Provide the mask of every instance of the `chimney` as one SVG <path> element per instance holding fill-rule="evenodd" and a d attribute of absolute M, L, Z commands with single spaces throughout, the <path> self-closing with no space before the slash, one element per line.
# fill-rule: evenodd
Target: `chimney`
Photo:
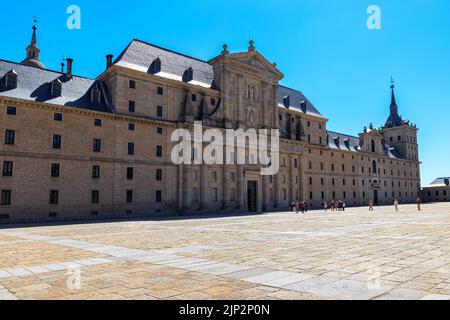
<path fill-rule="evenodd" d="M 106 69 L 109 69 L 112 65 L 113 56 L 112 54 L 108 54 L 106 57 L 107 62 L 106 65 Z"/>
<path fill-rule="evenodd" d="M 73 75 L 72 72 L 73 59 L 69 58 L 65 59 L 67 60 L 67 76 L 70 78 L 72 78 Z"/>

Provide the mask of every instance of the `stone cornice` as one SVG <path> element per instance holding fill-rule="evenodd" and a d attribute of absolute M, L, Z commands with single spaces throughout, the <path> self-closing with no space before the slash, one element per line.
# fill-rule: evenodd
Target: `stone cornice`
<path fill-rule="evenodd" d="M 169 127 L 175 127 L 177 126 L 176 122 L 170 121 L 165 121 L 142 116 L 134 116 L 123 114 L 102 112 L 93 110 L 74 107 L 69 107 L 47 103 L 11 98 L 0 97 L 0 102 L 8 106 L 16 106 L 29 108 L 33 108 L 51 111 L 59 112 L 70 113 L 106 119 L 149 124 L 164 126 Z"/>

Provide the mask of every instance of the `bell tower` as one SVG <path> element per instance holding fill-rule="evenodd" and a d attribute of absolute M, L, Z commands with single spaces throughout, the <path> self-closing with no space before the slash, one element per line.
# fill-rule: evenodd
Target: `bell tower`
<path fill-rule="evenodd" d="M 30 66 L 39 68 L 44 69 L 45 67 L 40 61 L 39 59 L 40 51 L 39 47 L 37 45 L 37 40 L 36 33 L 37 27 L 36 25 L 38 21 L 35 17 L 33 21 L 34 23 L 32 30 L 33 30 L 32 35 L 31 41 L 27 48 L 26 49 L 26 56 L 25 60 L 20 63 L 23 65 Z"/>
<path fill-rule="evenodd" d="M 386 123 L 382 130 L 385 141 L 388 145 L 395 148 L 402 158 L 409 160 L 419 161 L 417 137 L 417 127 L 408 121 L 403 120 L 399 113 L 394 90 L 395 88 L 395 84 L 393 79 L 391 79 L 391 95 L 390 114 Z"/>

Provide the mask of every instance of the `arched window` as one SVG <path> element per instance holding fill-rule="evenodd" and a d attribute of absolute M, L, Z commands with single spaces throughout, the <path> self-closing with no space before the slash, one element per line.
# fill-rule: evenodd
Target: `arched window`
<path fill-rule="evenodd" d="M 371 140 L 371 151 L 372 153 L 376 153 L 376 145 L 374 140 Z"/>
<path fill-rule="evenodd" d="M 377 164 L 375 160 L 373 160 L 372 163 L 372 173 L 375 174 L 377 173 Z"/>

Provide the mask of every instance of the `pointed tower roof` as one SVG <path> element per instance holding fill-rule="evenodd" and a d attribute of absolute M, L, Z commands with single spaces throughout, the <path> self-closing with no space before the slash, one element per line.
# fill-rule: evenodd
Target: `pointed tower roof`
<path fill-rule="evenodd" d="M 391 96 L 390 113 L 389 117 L 385 125 L 388 128 L 400 126 L 404 125 L 404 121 L 401 117 L 398 112 L 398 107 L 396 102 L 395 93 L 394 88 L 395 90 L 395 83 L 392 77 L 391 80 Z"/>
<path fill-rule="evenodd" d="M 34 22 L 34 24 L 32 28 L 33 31 L 31 41 L 29 45 L 26 49 L 26 53 L 27 53 L 25 60 L 20 63 L 27 66 L 29 66 L 35 67 L 43 69 L 46 67 L 40 62 L 39 58 L 40 50 L 37 45 L 37 41 L 36 32 L 37 28 L 36 26 L 37 20 L 35 17 Z"/>

